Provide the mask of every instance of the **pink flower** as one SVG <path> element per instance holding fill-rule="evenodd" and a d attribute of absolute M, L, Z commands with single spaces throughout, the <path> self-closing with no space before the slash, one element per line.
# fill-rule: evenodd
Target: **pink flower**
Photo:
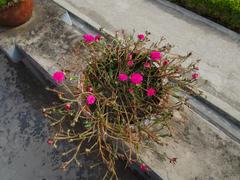
<path fill-rule="evenodd" d="M 193 73 L 192 76 L 193 79 L 195 79 L 199 78 L 200 75 L 197 73 Z"/>
<path fill-rule="evenodd" d="M 131 83 L 137 85 L 141 84 L 143 80 L 143 76 L 139 73 L 132 73 L 130 77 Z"/>
<path fill-rule="evenodd" d="M 55 142 L 51 139 L 48 139 L 47 141 L 48 145 L 51 145 Z"/>
<path fill-rule="evenodd" d="M 150 56 L 151 60 L 156 61 L 156 60 L 160 60 L 162 57 L 162 53 L 157 51 L 152 51 L 150 54 Z"/>
<path fill-rule="evenodd" d="M 156 90 L 154 88 L 151 88 L 147 89 L 147 96 L 150 96 L 148 97 L 153 96 L 156 94 Z"/>
<path fill-rule="evenodd" d="M 144 34 L 140 34 L 137 36 L 139 40 L 144 40 L 145 39 L 145 35 Z"/>
<path fill-rule="evenodd" d="M 84 40 L 86 43 L 90 43 L 95 41 L 95 37 L 89 34 L 84 34 L 83 36 Z"/>
<path fill-rule="evenodd" d="M 134 89 L 132 88 L 130 88 L 128 89 L 129 93 L 134 93 Z"/>
<path fill-rule="evenodd" d="M 96 97 L 92 95 L 88 95 L 90 96 L 87 96 L 87 104 L 89 105 L 93 105 L 95 103 L 96 99 Z"/>
<path fill-rule="evenodd" d="M 141 171 L 145 172 L 149 170 L 146 164 L 142 163 L 141 162 L 140 167 Z"/>
<path fill-rule="evenodd" d="M 130 66 L 133 66 L 134 64 L 134 63 L 131 59 L 130 62 L 129 60 L 127 64 Z"/>
<path fill-rule="evenodd" d="M 128 79 L 128 75 L 124 73 L 120 73 L 118 77 L 119 80 L 122 81 L 127 81 Z"/>
<path fill-rule="evenodd" d="M 64 73 L 61 71 L 57 71 L 59 72 L 55 72 L 52 77 L 58 85 L 59 84 L 60 84 L 64 81 L 65 77 Z"/>
<path fill-rule="evenodd" d="M 101 38 L 101 34 L 100 36 L 99 34 L 95 36 L 95 42 L 98 42 Z"/>
<path fill-rule="evenodd" d="M 164 60 L 163 63 L 163 65 L 168 65 L 169 63 L 169 61 L 168 60 Z"/>
<path fill-rule="evenodd" d="M 146 62 L 144 65 L 145 68 L 150 68 L 151 67 L 151 63 L 150 62 Z"/>
<path fill-rule="evenodd" d="M 71 104 L 69 103 L 68 102 L 65 106 L 65 108 L 67 111 L 71 110 Z"/>

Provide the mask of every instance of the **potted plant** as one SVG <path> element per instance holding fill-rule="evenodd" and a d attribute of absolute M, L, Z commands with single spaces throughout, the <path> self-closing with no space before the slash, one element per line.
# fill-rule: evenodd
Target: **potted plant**
<path fill-rule="evenodd" d="M 47 118 L 51 120 L 51 126 L 56 127 L 56 133 L 48 140 L 48 144 L 52 144 L 56 147 L 62 142 L 66 142 L 75 146 L 62 154 L 70 158 L 63 163 L 62 169 L 67 168 L 71 162 L 75 162 L 80 165 L 79 156 L 84 154 L 88 155 L 95 152 L 99 157 L 107 166 L 110 175 L 117 177 L 115 169 L 115 159 L 125 159 L 127 163 L 142 162 L 139 158 L 139 152 L 142 147 L 147 147 L 146 141 L 150 142 L 161 143 L 161 139 L 167 136 L 171 136 L 171 120 L 173 116 L 173 112 L 181 110 L 181 106 L 185 103 L 185 98 L 178 93 L 183 89 L 190 93 L 197 93 L 195 87 L 196 81 L 199 76 L 198 69 L 195 62 L 186 65 L 186 60 L 192 54 L 188 54 L 184 56 L 171 53 L 172 46 L 168 44 L 162 45 L 164 39 L 149 46 L 150 42 L 149 35 L 151 34 L 147 32 L 138 36 L 116 33 L 115 37 L 107 38 L 103 38 L 107 36 L 85 34 L 80 44 L 81 53 L 79 61 L 70 63 L 69 67 L 63 67 L 63 71 L 58 71 L 53 74 L 53 78 L 58 85 L 58 89 L 50 89 L 58 95 L 60 102 L 54 103 L 52 107 L 44 108 L 43 112 Z M 139 168 L 145 171 L 148 169 L 146 165 L 141 164 Z M 171 159 L 171 163 L 177 160 Z M 87 65 L 83 67 L 83 62 Z"/>
<path fill-rule="evenodd" d="M 6 26 L 10 26 L 15 27 L 13 26 L 18 26 L 25 23 L 26 22 L 31 18 L 33 9 L 33 1 L 31 0 L 0 0 L 0 25 Z"/>

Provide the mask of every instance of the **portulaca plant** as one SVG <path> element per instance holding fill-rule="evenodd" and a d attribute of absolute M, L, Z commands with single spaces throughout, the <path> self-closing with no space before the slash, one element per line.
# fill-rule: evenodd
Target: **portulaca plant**
<path fill-rule="evenodd" d="M 196 62 L 183 66 L 183 64 L 191 54 L 184 56 L 170 53 L 172 46 L 168 44 L 162 45 L 164 40 L 163 38 L 158 42 L 150 43 L 150 33 L 140 34 L 136 36 L 128 34 L 124 33 L 116 33 L 115 37 L 108 37 L 104 34 L 95 36 L 86 33 L 79 45 L 82 50 L 80 54 L 79 61 L 74 63 L 74 67 L 63 67 L 63 71 L 55 72 L 52 77 L 58 85 L 58 89 L 51 90 L 58 94 L 60 102 L 52 107 L 44 109 L 44 114 L 50 119 L 52 127 L 55 127 L 56 133 L 49 139 L 48 143 L 56 146 L 63 141 L 73 144 L 76 147 L 62 154 L 70 159 L 62 164 L 63 169 L 67 168 L 71 162 L 75 162 L 79 164 L 78 156 L 82 154 L 88 155 L 92 153 L 96 153 L 104 164 L 108 167 L 108 174 L 117 178 L 115 167 L 115 161 L 118 159 L 123 159 L 128 163 L 132 163 L 140 160 L 138 153 L 145 141 L 160 143 L 162 138 L 160 130 L 156 131 L 156 126 L 166 127 L 168 129 L 172 128 L 169 123 L 173 116 L 173 112 L 178 110 L 185 102 L 185 98 L 179 95 L 179 91 L 184 90 L 189 93 L 196 93 L 195 83 L 199 76 Z M 145 165 L 141 163 L 140 168 L 145 171 L 149 168 Z M 85 70 L 81 67 L 85 64 Z"/>

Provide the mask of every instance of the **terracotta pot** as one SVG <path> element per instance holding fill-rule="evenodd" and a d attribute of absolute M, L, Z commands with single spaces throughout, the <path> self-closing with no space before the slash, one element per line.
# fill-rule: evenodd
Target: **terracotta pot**
<path fill-rule="evenodd" d="M 33 9 L 33 0 L 24 0 L 10 7 L 0 10 L 0 25 L 9 26 L 18 26 L 25 23 L 26 22 L 31 18 Z"/>

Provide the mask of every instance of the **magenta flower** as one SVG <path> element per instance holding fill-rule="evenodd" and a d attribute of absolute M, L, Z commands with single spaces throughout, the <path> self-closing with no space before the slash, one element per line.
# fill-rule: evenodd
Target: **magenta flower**
<path fill-rule="evenodd" d="M 71 104 L 69 103 L 68 102 L 65 106 L 65 108 L 67 111 L 71 110 Z"/>
<path fill-rule="evenodd" d="M 98 42 L 101 38 L 101 34 L 100 36 L 99 34 L 95 36 L 95 42 Z"/>
<path fill-rule="evenodd" d="M 129 93 L 134 93 L 134 89 L 132 88 L 130 88 L 128 89 Z"/>
<path fill-rule="evenodd" d="M 156 94 L 156 90 L 154 88 L 151 88 L 147 89 L 147 96 L 150 96 L 148 97 L 153 96 Z"/>
<path fill-rule="evenodd" d="M 61 71 L 57 71 L 59 72 L 55 72 L 52 76 L 52 77 L 58 85 L 59 84 L 60 84 L 64 81 L 65 77 L 64 73 Z"/>
<path fill-rule="evenodd" d="M 150 56 L 151 60 L 156 61 L 156 60 L 160 60 L 162 57 L 162 53 L 157 51 L 152 51 L 150 54 Z"/>
<path fill-rule="evenodd" d="M 193 73 L 192 75 L 192 79 L 195 79 L 199 78 L 200 75 L 197 73 Z"/>
<path fill-rule="evenodd" d="M 48 145 L 51 145 L 55 142 L 51 139 L 48 139 L 47 141 Z"/>
<path fill-rule="evenodd" d="M 120 73 L 118 77 L 119 80 L 122 81 L 127 81 L 128 79 L 128 75 L 124 73 Z"/>
<path fill-rule="evenodd" d="M 147 172 L 149 169 L 147 165 L 143 163 L 141 163 L 140 166 L 141 171 L 143 172 Z"/>
<path fill-rule="evenodd" d="M 141 84 L 143 80 L 143 76 L 139 73 L 132 73 L 130 77 L 131 83 L 137 85 Z"/>
<path fill-rule="evenodd" d="M 145 39 L 145 35 L 144 34 L 140 34 L 137 36 L 139 40 L 144 40 Z"/>
<path fill-rule="evenodd" d="M 89 105 L 93 105 L 95 103 L 96 99 L 96 97 L 92 95 L 88 95 L 90 96 L 87 96 L 87 104 Z"/>
<path fill-rule="evenodd" d="M 90 34 L 84 34 L 83 36 L 84 40 L 86 43 L 90 43 L 95 41 L 95 37 Z"/>
<path fill-rule="evenodd" d="M 134 63 L 131 59 L 130 62 L 129 60 L 127 64 L 130 66 L 133 66 L 134 64 Z"/>
<path fill-rule="evenodd" d="M 151 63 L 150 62 L 146 62 L 144 65 L 145 68 L 150 68 L 151 67 Z"/>
<path fill-rule="evenodd" d="M 169 63 L 169 61 L 168 60 L 164 60 L 163 63 L 163 65 L 168 65 Z"/>

